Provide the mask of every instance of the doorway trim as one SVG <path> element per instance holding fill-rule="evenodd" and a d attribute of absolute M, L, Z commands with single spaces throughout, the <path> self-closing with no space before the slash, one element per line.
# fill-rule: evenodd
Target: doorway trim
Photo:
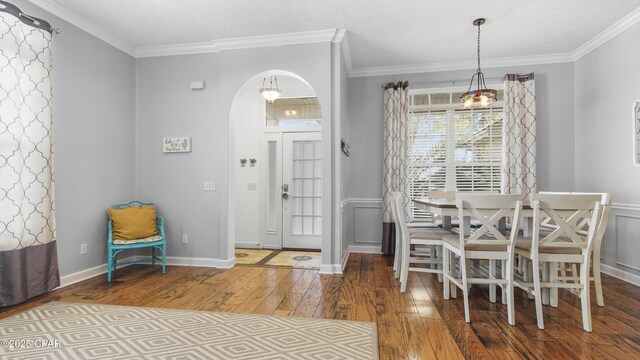
<path fill-rule="evenodd" d="M 235 144 L 236 127 L 234 120 L 236 107 L 238 103 L 239 96 L 243 94 L 260 79 L 271 76 L 289 76 L 301 81 L 314 91 L 320 102 L 321 96 L 313 86 L 300 75 L 286 70 L 266 70 L 258 73 L 248 78 L 236 92 L 231 103 L 228 116 L 227 153 L 228 187 L 227 210 L 227 258 L 235 262 L 235 251 L 236 197 L 235 185 L 236 176 L 235 161 L 236 157 Z M 332 116 L 333 112 L 331 99 L 326 99 L 330 106 L 326 108 L 321 106 L 322 118 L 321 132 L 322 136 L 322 155 L 323 161 L 322 168 L 323 174 L 322 185 L 323 189 L 322 212 L 322 245 L 321 249 L 322 259 L 320 273 L 333 274 L 332 260 L 333 246 L 332 241 L 333 233 L 332 229 L 333 209 L 332 201 L 333 195 L 333 164 L 332 137 L 333 129 Z"/>

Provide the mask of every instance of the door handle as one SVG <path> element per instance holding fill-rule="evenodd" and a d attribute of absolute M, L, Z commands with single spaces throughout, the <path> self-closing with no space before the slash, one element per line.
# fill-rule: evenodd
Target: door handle
<path fill-rule="evenodd" d="M 288 200 L 288 195 L 289 185 L 287 184 L 283 184 L 282 187 L 283 195 L 282 193 L 282 198 L 286 200 L 287 198 Z"/>

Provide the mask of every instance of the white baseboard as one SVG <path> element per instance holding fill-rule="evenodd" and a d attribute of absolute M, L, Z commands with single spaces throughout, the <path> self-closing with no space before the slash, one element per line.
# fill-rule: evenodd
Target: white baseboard
<path fill-rule="evenodd" d="M 236 263 L 236 257 L 228 260 L 201 258 L 171 257 L 166 257 L 166 265 L 177 266 L 212 267 L 216 268 L 227 269 L 232 268 Z M 60 284 L 59 288 L 65 287 L 90 278 L 107 273 L 106 272 L 108 267 L 106 263 L 94 267 L 63 276 L 60 279 Z M 123 259 L 119 259 L 119 261 L 126 262 L 142 260 L 148 258 L 148 256 L 136 255 Z M 132 264 L 124 265 L 118 267 L 123 268 Z M 156 262 L 156 266 L 160 266 L 161 263 Z"/>
<path fill-rule="evenodd" d="M 632 284 L 636 286 L 640 286 L 640 276 L 636 275 L 614 267 L 605 264 L 601 264 L 601 272 L 608 275 Z"/>
<path fill-rule="evenodd" d="M 81 281 L 86 280 L 95 276 L 103 274 L 107 272 L 108 267 L 106 263 L 97 266 L 76 272 L 71 274 L 65 275 L 60 278 L 60 284 L 59 288 L 74 284 Z M 121 259 L 119 261 L 126 262 L 133 261 L 137 260 L 140 256 L 131 256 L 127 258 Z M 119 267 L 121 268 L 125 267 L 129 265 L 123 265 Z"/>
<path fill-rule="evenodd" d="M 236 258 L 225 260 L 220 259 L 202 258 L 173 257 L 166 257 L 167 265 L 178 266 L 210 267 L 217 268 L 225 269 L 229 269 L 233 267 L 236 263 Z"/>
<path fill-rule="evenodd" d="M 348 252 L 353 253 L 364 253 L 381 254 L 381 245 L 350 245 L 348 248 Z"/>
<path fill-rule="evenodd" d="M 236 242 L 235 244 L 235 248 L 239 248 L 256 249 L 261 249 L 261 247 L 259 244 L 255 243 L 248 243 Z"/>
<path fill-rule="evenodd" d="M 333 270 L 333 265 L 329 264 L 324 264 L 319 266 L 319 274 L 321 274 L 330 275 L 334 273 Z"/>
<path fill-rule="evenodd" d="M 343 273 L 345 268 L 346 268 L 351 251 L 350 252 L 350 247 L 347 247 L 345 254 L 343 256 L 341 267 L 341 272 L 339 273 Z"/>

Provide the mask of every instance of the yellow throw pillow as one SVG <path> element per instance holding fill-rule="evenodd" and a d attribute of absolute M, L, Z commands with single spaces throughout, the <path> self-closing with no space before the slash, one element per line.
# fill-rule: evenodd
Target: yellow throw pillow
<path fill-rule="evenodd" d="M 143 206 L 137 207 L 119 209 L 109 208 L 108 210 L 109 216 L 112 221 L 112 230 L 113 240 L 131 240 L 147 238 L 158 234 L 156 223 L 156 210 L 155 206 Z"/>

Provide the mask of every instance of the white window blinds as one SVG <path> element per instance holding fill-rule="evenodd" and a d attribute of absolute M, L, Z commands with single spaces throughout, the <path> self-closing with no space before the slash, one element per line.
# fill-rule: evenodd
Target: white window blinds
<path fill-rule="evenodd" d="M 443 190 L 474 191 L 483 191 L 500 190 L 502 147 L 502 91 L 499 91 L 499 100 L 492 108 L 480 110 L 466 110 L 457 101 L 459 94 L 452 92 L 424 93 L 412 93 L 409 122 L 409 151 L 408 155 L 410 196 L 413 198 L 426 197 L 430 191 Z M 430 214 L 412 207 L 412 217 L 416 220 L 430 220 Z"/>

